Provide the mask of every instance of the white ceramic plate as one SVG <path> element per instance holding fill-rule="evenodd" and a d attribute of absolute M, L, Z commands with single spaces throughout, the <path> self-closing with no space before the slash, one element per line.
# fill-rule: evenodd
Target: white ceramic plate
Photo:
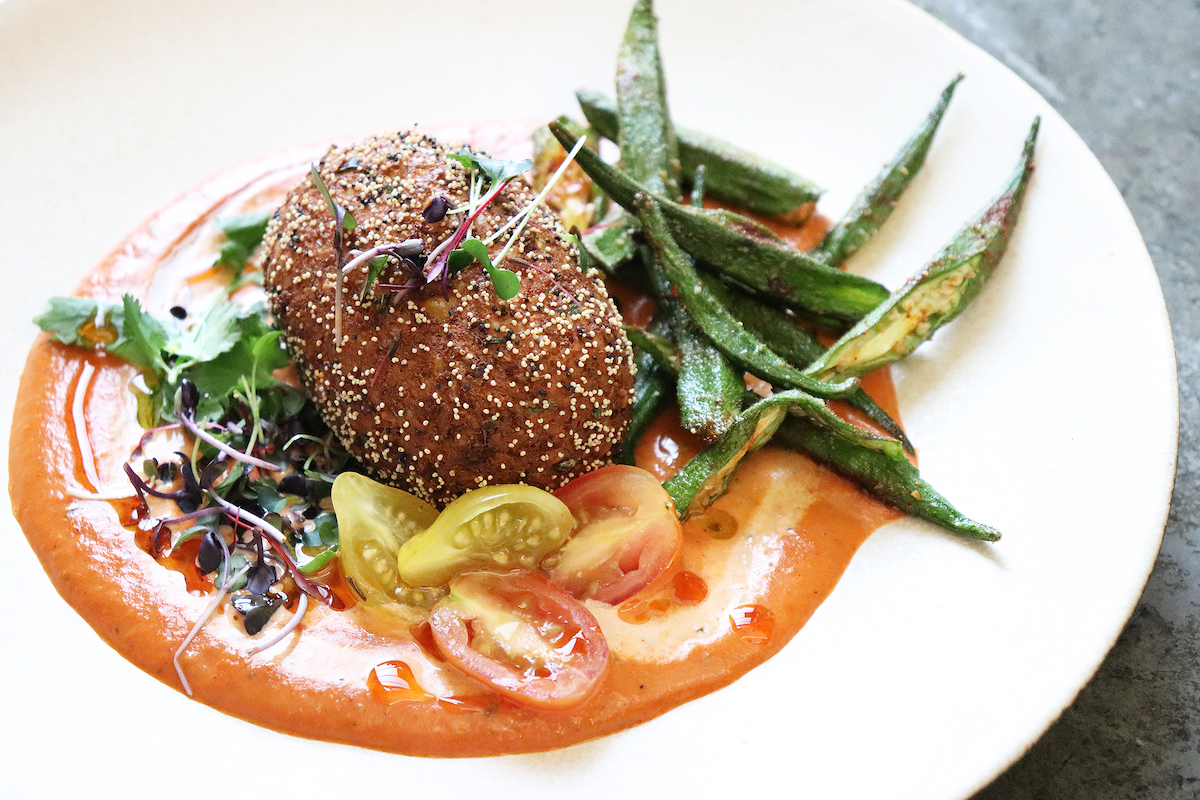
<path fill-rule="evenodd" d="M 920 12 L 892 0 L 733 2 L 660 0 L 661 33 L 675 118 L 760 150 L 831 187 L 820 208 L 834 217 L 914 127 L 955 72 L 966 73 L 925 170 L 886 229 L 851 266 L 893 287 L 928 258 L 1004 182 L 1033 115 L 1043 115 L 1038 170 L 1010 254 L 976 306 L 898 372 L 901 405 L 927 477 L 966 512 L 1001 528 L 1006 538 L 996 546 L 972 546 L 917 521 L 894 523 L 867 542 L 832 598 L 782 654 L 734 685 L 628 732 L 551 754 L 468 761 L 418 760 L 284 737 L 218 714 L 158 684 L 113 653 L 56 597 L 11 519 L 3 525 L 5 567 L 0 670 L 6 788 L 15 796 L 119 786 L 125 797 L 215 795 L 350 797 L 486 792 L 489 797 L 731 796 L 783 790 L 820 798 L 963 798 L 992 778 L 1036 739 L 1089 678 L 1133 609 L 1160 543 L 1174 473 L 1177 409 L 1173 348 L 1159 287 L 1141 239 L 1117 191 L 1080 140 L 1035 92 L 987 56 Z M 0 257 L 4 278 L 3 415 L 9 418 L 18 371 L 35 330 L 28 321 L 50 294 L 66 293 L 83 272 L 151 212 L 212 173 L 286 146 L 423 121 L 555 115 L 572 111 L 575 87 L 608 87 L 629 3 L 493 2 L 205 2 L 7 0 L 0 5 Z"/>

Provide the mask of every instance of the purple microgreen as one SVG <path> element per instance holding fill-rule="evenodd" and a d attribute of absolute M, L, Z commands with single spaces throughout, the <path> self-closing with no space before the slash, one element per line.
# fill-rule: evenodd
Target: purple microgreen
<path fill-rule="evenodd" d="M 254 655 L 272 647 L 283 640 L 299 625 L 307 610 L 307 595 L 301 594 L 298 600 L 297 607 L 290 620 L 273 635 L 266 638 L 250 649 L 247 654 Z M 293 573 L 295 578 L 300 576 L 298 570 Z"/>
<path fill-rule="evenodd" d="M 179 660 L 183 652 L 210 618 L 216 611 L 223 600 L 234 580 L 240 579 L 249 566 L 243 569 L 242 573 L 229 577 L 218 587 L 209 604 L 181 643 L 174 655 L 173 662 L 177 675 L 184 691 L 187 696 L 192 697 L 192 690 L 185 676 Z"/>
<path fill-rule="evenodd" d="M 348 274 L 364 263 L 368 264 L 368 274 L 359 299 L 364 301 L 372 286 L 387 263 L 388 257 L 392 257 L 406 265 L 409 259 L 419 256 L 424 248 L 424 241 L 417 238 L 410 238 L 403 241 L 383 244 L 357 254 L 341 268 L 341 274 Z M 414 275 L 419 278 L 419 269 Z"/>
<path fill-rule="evenodd" d="M 194 411 L 194 403 L 190 413 L 185 410 L 184 397 L 189 385 L 195 390 L 194 384 L 185 380 L 181 388 L 179 398 L 176 405 L 176 414 L 181 423 L 195 438 L 208 444 L 227 456 L 237 461 L 266 470 L 280 470 L 279 466 L 239 451 L 203 430 L 193 417 Z"/>
<path fill-rule="evenodd" d="M 232 503 L 210 489 L 209 495 L 226 513 L 229 517 L 236 521 L 246 521 L 266 534 L 275 542 L 281 545 L 286 541 L 286 537 L 273 525 L 264 519 Z"/>
<path fill-rule="evenodd" d="M 441 221 L 452 208 L 452 204 L 450 200 L 442 195 L 438 195 L 429 202 L 422 213 L 423 220 L 427 223 L 433 224 Z"/>
<path fill-rule="evenodd" d="M 517 275 L 511 271 L 493 266 L 485 244 L 477 239 L 468 239 L 461 244 L 460 249 L 468 254 L 481 263 L 491 279 L 496 293 L 501 299 L 508 300 L 516 296 L 520 290 L 520 281 Z"/>
<path fill-rule="evenodd" d="M 260 555 L 247 576 L 246 589 L 255 594 L 264 595 L 278 579 L 275 569 Z"/>
<path fill-rule="evenodd" d="M 181 489 L 168 493 L 154 489 L 139 476 L 128 463 L 124 465 L 124 470 L 138 496 L 144 500 L 144 496 L 148 494 L 157 498 L 179 501 L 192 495 L 187 486 Z"/>
<path fill-rule="evenodd" d="M 208 530 L 202 538 L 197 552 L 196 563 L 201 573 L 206 574 L 211 573 L 228 563 L 229 550 L 222 535 L 216 530 Z"/>
<path fill-rule="evenodd" d="M 462 242 L 466 239 L 471 226 L 478 215 L 500 194 L 510 181 L 517 176 L 513 175 L 501 183 L 493 183 L 492 187 L 450 237 L 444 241 L 431 253 L 423 274 L 428 283 L 441 278 L 445 292 L 449 274 L 447 263 L 449 253 L 459 248 Z"/>
<path fill-rule="evenodd" d="M 258 593 L 236 593 L 231 598 L 231 605 L 243 616 L 243 627 L 248 635 L 253 636 L 260 632 L 283 602 L 280 598 L 272 597 Z"/>
<path fill-rule="evenodd" d="M 334 601 L 334 595 L 329 588 L 312 582 L 303 576 L 284 544 L 269 538 L 264 541 L 284 563 L 289 573 L 298 586 L 303 592 L 316 598 L 328 606 Z"/>
<path fill-rule="evenodd" d="M 283 477 L 277 484 L 279 491 L 285 494 L 299 497 L 302 499 L 307 498 L 310 492 L 308 479 L 301 475 L 296 473 L 292 473 Z"/>

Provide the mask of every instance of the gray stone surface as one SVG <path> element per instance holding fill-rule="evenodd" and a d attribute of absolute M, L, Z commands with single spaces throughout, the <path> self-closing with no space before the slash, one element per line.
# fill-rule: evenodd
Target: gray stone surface
<path fill-rule="evenodd" d="M 1164 545 L 1137 610 L 1098 673 L 1074 703 L 1025 756 L 973 800 L 1125 800 L 1129 798 L 1179 800 L 1200 798 L 1200 398 L 1196 389 L 1200 362 L 1200 69 L 1200 2 L 1185 0 L 915 0 L 917 4 L 1001 60 L 1043 94 L 1077 130 L 1099 158 L 1125 197 L 1146 241 L 1162 283 L 1176 344 L 1181 394 L 1180 461 Z"/>

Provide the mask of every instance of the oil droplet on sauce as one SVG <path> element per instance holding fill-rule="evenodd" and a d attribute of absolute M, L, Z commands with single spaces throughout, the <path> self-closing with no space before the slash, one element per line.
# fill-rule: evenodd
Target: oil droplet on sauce
<path fill-rule="evenodd" d="M 421 687 L 417 682 L 410 666 L 405 662 L 396 660 L 384 662 L 374 667 L 367 678 L 367 685 L 373 696 L 380 701 L 390 704 L 407 701 L 432 702 L 437 699 Z"/>
<path fill-rule="evenodd" d="M 733 537 L 738 531 L 737 519 L 731 514 L 721 509 L 711 508 L 685 523 L 685 530 L 692 530 L 715 539 L 728 539 Z"/>
<path fill-rule="evenodd" d="M 117 513 L 120 524 L 124 527 L 132 526 L 149 517 L 150 512 L 146 503 L 137 496 L 126 498 L 120 498 L 109 501 Z"/>
<path fill-rule="evenodd" d="M 681 605 L 695 605 L 703 601 L 708 595 L 708 587 L 704 580 L 693 572 L 684 570 L 675 574 L 672 579 L 658 590 L 649 594 L 636 596 L 627 601 L 618 608 L 618 617 L 623 621 L 630 624 L 642 624 L 667 613 L 674 607 Z"/>
<path fill-rule="evenodd" d="M 774 617 L 768 609 L 759 605 L 752 604 L 735 607 L 730 615 L 730 621 L 734 630 L 743 641 L 753 645 L 763 645 L 768 643 L 774 630 Z"/>

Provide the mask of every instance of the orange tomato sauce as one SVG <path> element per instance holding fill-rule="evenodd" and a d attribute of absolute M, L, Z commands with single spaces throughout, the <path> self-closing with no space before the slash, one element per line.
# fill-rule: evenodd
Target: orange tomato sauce
<path fill-rule="evenodd" d="M 251 656 L 253 643 L 226 602 L 179 657 L 195 699 L 232 715 L 290 734 L 424 756 L 478 756 L 552 749 L 622 730 L 730 683 L 784 647 L 829 594 L 866 536 L 899 513 L 870 499 L 852 484 L 800 454 L 768 447 L 749 456 L 714 509 L 685 525 L 685 549 L 673 575 L 617 608 L 588 600 L 611 647 L 610 665 L 597 692 L 581 706 L 559 713 L 532 711 L 506 702 L 449 666 L 438 654 L 424 626 L 357 606 L 338 611 L 312 604 L 297 631 L 273 648 Z M 170 686 L 182 689 L 173 661 L 177 649 L 209 603 L 208 584 L 181 564 L 171 570 L 152 556 L 127 500 L 86 499 L 79 496 L 129 487 L 121 469 L 142 434 L 130 385 L 136 371 L 118 359 L 51 342 L 43 335 L 28 355 L 11 432 L 10 492 L 16 517 L 59 593 L 105 640 L 132 663 Z M 195 277 L 209 268 L 215 240 L 211 220 L 274 205 L 321 151 L 292 152 L 234 169 L 184 196 L 149 220 L 83 281 L 77 292 L 114 298 L 133 292 L 153 311 L 198 298 Z M 700 446 L 667 411 L 637 448 L 637 462 L 661 477 L 671 474 Z M 431 131 L 472 142 L 500 157 L 526 147 L 527 126 L 495 124 Z M 76 431 L 71 411 L 84 362 L 96 368 L 83 399 L 86 431 Z M 93 486 L 83 467 L 78 437 L 87 435 L 101 486 Z M 277 630 L 292 614 L 280 611 L 258 638 Z M 895 410 L 894 391 L 882 401 Z"/>

